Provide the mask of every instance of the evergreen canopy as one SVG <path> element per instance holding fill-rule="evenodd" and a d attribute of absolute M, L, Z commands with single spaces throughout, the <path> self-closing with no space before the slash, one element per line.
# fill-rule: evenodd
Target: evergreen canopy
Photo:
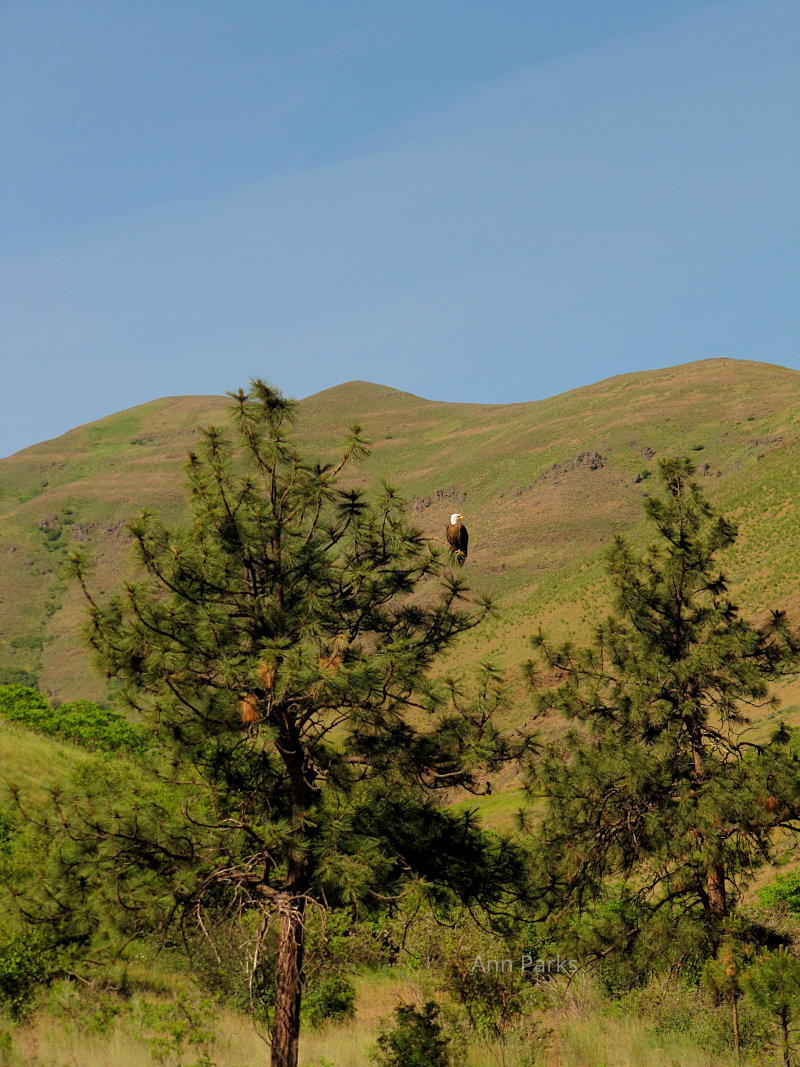
<path fill-rule="evenodd" d="M 151 787 L 102 805 L 95 794 L 59 808 L 72 842 L 59 853 L 61 887 L 47 897 L 51 921 L 75 914 L 76 883 L 105 885 L 103 896 L 131 928 L 193 917 L 208 930 L 221 914 L 241 919 L 251 936 L 251 985 L 256 995 L 265 935 L 274 922 L 279 928 L 274 992 L 272 1065 L 296 1064 L 307 906 L 383 907 L 412 883 L 490 907 L 507 896 L 519 870 L 519 855 L 506 840 L 481 833 L 472 814 L 453 814 L 434 802 L 434 792 L 445 786 L 481 790 L 484 770 L 516 754 L 492 722 L 505 697 L 501 678 L 486 664 L 476 692 L 464 694 L 455 682 L 433 683 L 429 673 L 438 656 L 485 615 L 489 602 L 469 599 L 467 588 L 407 520 L 396 492 L 385 484 L 375 500 L 339 484 L 342 471 L 367 452 L 360 428 L 353 427 L 337 464 L 310 463 L 299 454 L 290 435 L 295 405 L 261 380 L 233 397 L 235 447 L 218 427 L 205 431 L 202 447 L 188 457 L 191 522 L 173 529 L 148 512 L 130 525 L 141 573 L 116 595 L 103 601 L 93 593 L 85 560 L 76 554 L 73 567 L 91 607 L 87 638 L 103 671 L 123 680 L 126 698 L 153 723 L 162 747 L 157 772 L 172 801 Z"/>
<path fill-rule="evenodd" d="M 538 660 L 556 680 L 556 687 L 538 690 L 539 710 L 556 712 L 569 724 L 564 734 L 531 768 L 531 790 L 545 799 L 545 816 L 536 836 L 543 894 L 552 913 L 576 915 L 589 949 L 604 957 L 615 948 L 642 949 L 647 958 L 687 955 L 716 943 L 756 866 L 771 856 L 777 827 L 800 828 L 800 764 L 786 744 L 789 735 L 780 729 L 771 740 L 755 741 L 747 711 L 772 704 L 769 682 L 798 669 L 800 642 L 778 610 L 762 626 L 745 621 L 732 601 L 716 557 L 735 543 L 736 527 L 713 512 L 692 476 L 694 468 L 688 458 L 661 462 L 663 497 L 649 496 L 645 508 L 657 536 L 641 556 L 620 536 L 609 551 L 608 568 L 614 590 L 614 613 L 597 625 L 589 647 L 554 646 L 540 633 L 534 642 Z M 528 669 L 530 681 L 537 686 L 537 663 Z"/>

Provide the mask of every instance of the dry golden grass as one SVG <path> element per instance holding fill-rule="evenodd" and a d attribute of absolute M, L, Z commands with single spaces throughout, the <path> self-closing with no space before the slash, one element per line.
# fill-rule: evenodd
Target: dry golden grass
<path fill-rule="evenodd" d="M 577 980 L 572 986 L 554 993 L 538 1025 L 552 1031 L 546 1046 L 536 1045 L 539 1067 L 751 1067 L 770 1062 L 765 1049 L 763 1055 L 743 1054 L 738 1061 L 732 1052 L 703 1052 L 695 1034 L 655 1030 L 646 1013 L 624 1012 L 602 998 L 590 984 Z M 147 1031 L 137 1029 L 131 1016 L 120 1015 L 99 1034 L 61 1014 L 59 1018 L 40 1010 L 24 1025 L 12 1029 L 11 1047 L 0 1051 L 0 1062 L 9 1067 L 151 1067 L 155 1060 Z M 300 1044 L 300 1067 L 331 1064 L 335 1067 L 371 1067 L 370 1053 L 380 1028 L 400 1002 L 422 1004 L 428 997 L 426 975 L 383 972 L 362 975 L 359 981 L 356 1019 L 343 1024 L 329 1024 L 303 1033 Z M 170 1067 L 190 1067 L 198 1062 L 216 1067 L 264 1067 L 269 1063 L 269 1046 L 248 1018 L 219 1007 L 214 1014 L 215 1039 L 198 1047 L 185 1042 L 182 1051 L 167 1052 L 158 1060 Z M 532 1067 L 528 1055 L 535 1047 L 524 1040 L 503 1045 L 474 1039 L 464 1051 L 457 1067 Z"/>
<path fill-rule="evenodd" d="M 673 1067 L 744 1067 L 764 1060 L 753 1061 L 748 1055 L 737 1059 L 733 1053 L 721 1054 L 704 1053 L 691 1039 L 677 1037 L 657 1038 L 639 1020 L 628 1018 L 595 1018 L 575 1019 L 566 1024 L 555 1048 L 549 1052 L 544 1062 L 547 1067 Z"/>
<path fill-rule="evenodd" d="M 152 1067 L 156 1061 L 150 1044 L 122 1021 L 113 1023 L 101 1034 L 53 1018 L 40 1012 L 26 1025 L 17 1029 L 14 1035 L 13 1052 L 20 1062 L 20 1067 Z M 216 1039 L 207 1050 L 215 1067 L 247 1067 L 269 1063 L 268 1045 L 247 1019 L 221 1009 L 216 1019 Z M 190 1047 L 186 1053 L 167 1055 L 161 1062 L 171 1065 L 194 1064 L 199 1051 Z"/>

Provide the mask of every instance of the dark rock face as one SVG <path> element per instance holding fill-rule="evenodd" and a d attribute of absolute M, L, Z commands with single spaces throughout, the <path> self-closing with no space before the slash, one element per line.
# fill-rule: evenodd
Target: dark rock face
<path fill-rule="evenodd" d="M 411 510 L 415 512 L 419 512 L 446 501 L 452 504 L 459 506 L 466 500 L 466 493 L 454 486 L 449 487 L 438 489 L 433 493 L 423 497 L 416 497 L 411 500 L 410 505 Z"/>
<path fill-rule="evenodd" d="M 584 469 L 594 471 L 602 469 L 607 464 L 607 458 L 596 451 L 585 451 L 568 460 L 556 463 L 539 477 L 539 481 L 557 478 L 578 469 Z"/>

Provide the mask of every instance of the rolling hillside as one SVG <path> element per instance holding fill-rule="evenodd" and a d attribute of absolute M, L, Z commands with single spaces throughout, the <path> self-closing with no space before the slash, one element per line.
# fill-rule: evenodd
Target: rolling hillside
<path fill-rule="evenodd" d="M 768 364 L 712 359 L 654 372 L 625 375 L 541 401 L 508 405 L 472 405 L 432 402 L 383 386 L 353 381 L 302 400 L 298 434 L 305 450 L 330 457 L 348 424 L 359 421 L 373 443 L 371 456 L 354 475 L 365 486 L 386 478 L 402 488 L 418 526 L 439 539 L 451 511 L 463 511 L 471 536 L 467 574 L 475 588 L 495 594 L 499 615 L 463 640 L 457 655 L 465 663 L 488 655 L 511 667 L 526 655 L 526 636 L 538 627 L 585 632 L 607 601 L 602 564 L 604 549 L 616 532 L 643 539 L 642 504 L 661 456 L 691 453 L 710 500 L 740 524 L 740 539 L 726 569 L 740 606 L 756 617 L 775 605 L 800 616 L 800 373 Z M 226 400 L 215 397 L 164 398 L 87 425 L 0 461 L 0 669 L 29 672 L 48 695 L 62 700 L 106 696 L 106 682 L 93 674 L 78 639 L 83 603 L 60 573 L 70 547 L 77 541 L 96 552 L 98 586 L 109 590 L 129 568 L 125 522 L 145 506 L 177 518 L 182 508 L 181 465 L 199 426 L 226 423 Z M 787 687 L 783 702 L 795 706 L 800 698 L 796 687 Z"/>

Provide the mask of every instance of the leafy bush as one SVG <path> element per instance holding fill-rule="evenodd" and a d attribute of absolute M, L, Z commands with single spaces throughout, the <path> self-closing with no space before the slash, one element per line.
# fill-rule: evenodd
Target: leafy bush
<path fill-rule="evenodd" d="M 304 1010 L 311 1025 L 316 1026 L 326 1020 L 341 1020 L 354 1017 L 355 987 L 346 975 L 339 973 L 327 974 L 306 991 L 304 998 Z"/>
<path fill-rule="evenodd" d="M 159 1063 L 172 1062 L 186 1063 L 185 1056 L 196 1050 L 200 1055 L 193 1061 L 194 1067 L 213 1067 L 209 1049 L 214 1039 L 214 1004 L 209 1000 L 181 994 L 167 1002 L 144 1001 L 142 1005 L 144 1029 L 147 1034 L 152 1058 Z"/>
<path fill-rule="evenodd" d="M 441 1035 L 441 1027 L 438 1021 L 439 1009 L 434 1002 L 428 1001 L 420 1011 L 412 1005 L 402 1004 L 395 1009 L 396 1022 L 394 1028 L 381 1034 L 377 1042 L 377 1048 L 372 1055 L 373 1061 L 380 1067 L 448 1067 L 452 1062 L 449 1049 L 449 1042 Z"/>
<path fill-rule="evenodd" d="M 47 735 L 76 744 L 89 749 L 143 751 L 149 743 L 147 735 L 143 730 L 132 725 L 119 713 L 103 709 L 88 700 L 71 701 L 54 710 L 41 694 L 30 688 L 19 685 L 0 685 L 0 712 L 6 719 Z"/>
<path fill-rule="evenodd" d="M 780 875 L 758 892 L 758 897 L 762 904 L 769 907 L 784 905 L 791 914 L 800 915 L 800 868 L 796 870 Z"/>
<path fill-rule="evenodd" d="M 51 709 L 46 699 L 34 689 L 20 685 L 2 685 L 0 689 L 0 713 L 9 720 L 20 722 L 26 725 L 33 725 L 45 720 Z"/>
<path fill-rule="evenodd" d="M 28 1008 L 36 987 L 50 981 L 60 972 L 59 951 L 50 941 L 47 934 L 37 929 L 30 929 L 0 944 L 0 1004 L 8 1009 L 14 1018 L 21 1018 Z"/>

